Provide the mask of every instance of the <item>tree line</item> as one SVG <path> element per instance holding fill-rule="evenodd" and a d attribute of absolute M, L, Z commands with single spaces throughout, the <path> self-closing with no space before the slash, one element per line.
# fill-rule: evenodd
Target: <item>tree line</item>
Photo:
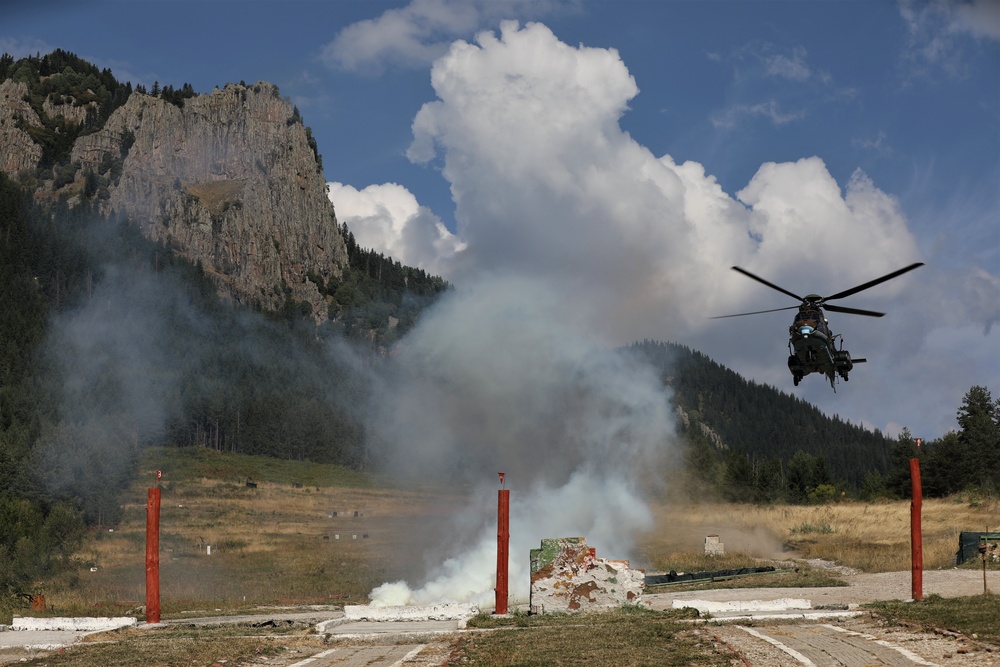
<path fill-rule="evenodd" d="M 973 489 L 991 495 L 1000 494 L 1000 401 L 993 400 L 987 387 L 971 387 L 957 413 L 958 429 L 918 447 L 906 428 L 896 439 L 850 423 L 835 415 L 831 417 L 793 395 L 748 380 L 697 352 L 679 344 L 645 341 L 629 347 L 662 371 L 663 382 L 673 390 L 673 404 L 679 415 L 678 431 L 684 442 L 688 469 L 717 497 L 733 501 L 763 503 L 819 503 L 842 498 L 908 498 L 910 489 L 909 459 L 915 457 L 921 461 L 924 494 L 933 498 Z"/>

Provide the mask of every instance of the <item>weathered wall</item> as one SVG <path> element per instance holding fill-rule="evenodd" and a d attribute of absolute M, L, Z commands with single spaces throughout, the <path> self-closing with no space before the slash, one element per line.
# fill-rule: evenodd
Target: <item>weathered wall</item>
<path fill-rule="evenodd" d="M 644 588 L 645 577 L 642 571 L 629 568 L 628 560 L 612 560 L 596 557 L 595 550 L 587 545 L 585 538 L 555 538 L 542 540 L 540 548 L 531 550 L 531 570 L 530 609 L 532 613 L 574 612 L 594 609 L 615 608 L 627 604 L 637 604 Z"/>

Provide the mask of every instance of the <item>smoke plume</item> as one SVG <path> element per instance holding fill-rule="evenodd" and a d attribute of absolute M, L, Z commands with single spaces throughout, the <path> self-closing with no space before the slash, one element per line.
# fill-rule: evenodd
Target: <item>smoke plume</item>
<path fill-rule="evenodd" d="M 462 601 L 484 604 L 492 599 L 496 558 L 496 473 L 504 471 L 511 494 L 511 592 L 515 599 L 527 599 L 527 553 L 545 537 L 583 536 L 601 553 L 614 558 L 631 557 L 635 533 L 651 527 L 651 515 L 643 497 L 658 487 L 652 474 L 672 446 L 673 425 L 667 396 L 659 378 L 636 359 L 588 339 L 578 322 L 575 306 L 566 302 L 552 286 L 523 278 L 491 276 L 456 291 L 438 304 L 403 342 L 393 364 L 392 375 L 375 394 L 380 400 L 371 420 L 378 455 L 394 474 L 469 489 L 473 502 L 458 509 L 448 524 L 447 549 L 432 550 L 438 556 L 422 583 L 390 582 L 371 592 L 374 604 L 422 604 Z"/>

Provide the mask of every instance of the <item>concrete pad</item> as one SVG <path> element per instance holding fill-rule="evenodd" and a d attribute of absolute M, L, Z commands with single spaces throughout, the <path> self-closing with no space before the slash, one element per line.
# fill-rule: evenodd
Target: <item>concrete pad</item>
<path fill-rule="evenodd" d="M 343 612 L 339 610 L 324 609 L 305 612 L 262 611 L 252 614 L 179 618 L 163 620 L 161 625 L 209 627 L 228 625 L 248 625 L 254 627 L 269 627 L 311 625 L 337 619 L 343 619 Z"/>
<path fill-rule="evenodd" d="M 783 598 L 774 600 L 741 600 L 723 601 L 701 600 L 696 599 L 688 600 L 673 600 L 672 605 L 673 609 L 688 608 L 693 608 L 702 613 L 716 614 L 726 612 L 750 612 L 800 610 L 812 609 L 812 602 L 806 599 L 790 598 Z"/>
<path fill-rule="evenodd" d="M 477 605 L 469 603 L 452 603 L 426 606 L 407 605 L 397 606 L 349 605 L 344 607 L 344 620 L 349 621 L 372 621 L 376 622 L 393 621 L 426 621 L 465 620 L 480 613 L 480 609 Z"/>
<path fill-rule="evenodd" d="M 10 631 L 57 631 L 90 632 L 106 631 L 126 627 L 132 627 L 137 625 L 137 619 L 130 617 L 49 617 L 45 618 L 25 617 L 15 617 L 10 626 Z"/>
<path fill-rule="evenodd" d="M 405 644 L 390 646 L 371 645 L 353 646 L 339 646 L 323 651 L 301 661 L 294 663 L 287 667 L 398 667 L 418 655 L 425 646 L 424 644 Z"/>
<path fill-rule="evenodd" d="M 332 639 L 376 639 L 380 641 L 390 640 L 395 641 L 403 639 L 414 640 L 421 637 L 430 637 L 455 633 L 466 628 L 465 620 L 425 620 L 423 621 L 370 621 L 338 622 L 334 621 L 316 626 L 316 631 L 327 635 Z"/>
<path fill-rule="evenodd" d="M 712 614 L 710 620 L 714 622 L 757 622 L 781 620 L 813 620 L 857 617 L 867 612 L 857 610 L 823 610 L 811 609 L 798 612 L 789 611 L 783 612 L 743 612 Z"/>
<path fill-rule="evenodd" d="M 0 633 L 0 652 L 5 652 L 11 649 L 19 649 L 25 651 L 49 651 L 70 646 L 88 633 L 80 631 L 52 630 L 26 630 L 24 631 L 11 631 Z"/>

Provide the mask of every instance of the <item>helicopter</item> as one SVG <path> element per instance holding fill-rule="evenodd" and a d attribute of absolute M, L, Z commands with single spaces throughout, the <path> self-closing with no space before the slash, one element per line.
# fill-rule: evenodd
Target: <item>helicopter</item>
<path fill-rule="evenodd" d="M 799 305 L 773 309 L 713 317 L 719 319 L 787 310 L 799 309 L 789 330 L 789 355 L 787 364 L 793 378 L 794 386 L 798 386 L 803 377 L 814 372 L 824 374 L 829 380 L 832 388 L 836 392 L 836 379 L 838 375 L 846 382 L 855 364 L 866 362 L 866 358 L 852 358 L 849 352 L 843 349 L 843 336 L 831 332 L 824 310 L 873 317 L 882 317 L 885 313 L 829 304 L 828 301 L 847 297 L 902 275 L 924 264 L 918 262 L 847 290 L 825 297 L 815 294 L 809 294 L 803 297 L 770 282 L 738 266 L 733 265 L 732 269 L 750 278 L 799 301 Z"/>

